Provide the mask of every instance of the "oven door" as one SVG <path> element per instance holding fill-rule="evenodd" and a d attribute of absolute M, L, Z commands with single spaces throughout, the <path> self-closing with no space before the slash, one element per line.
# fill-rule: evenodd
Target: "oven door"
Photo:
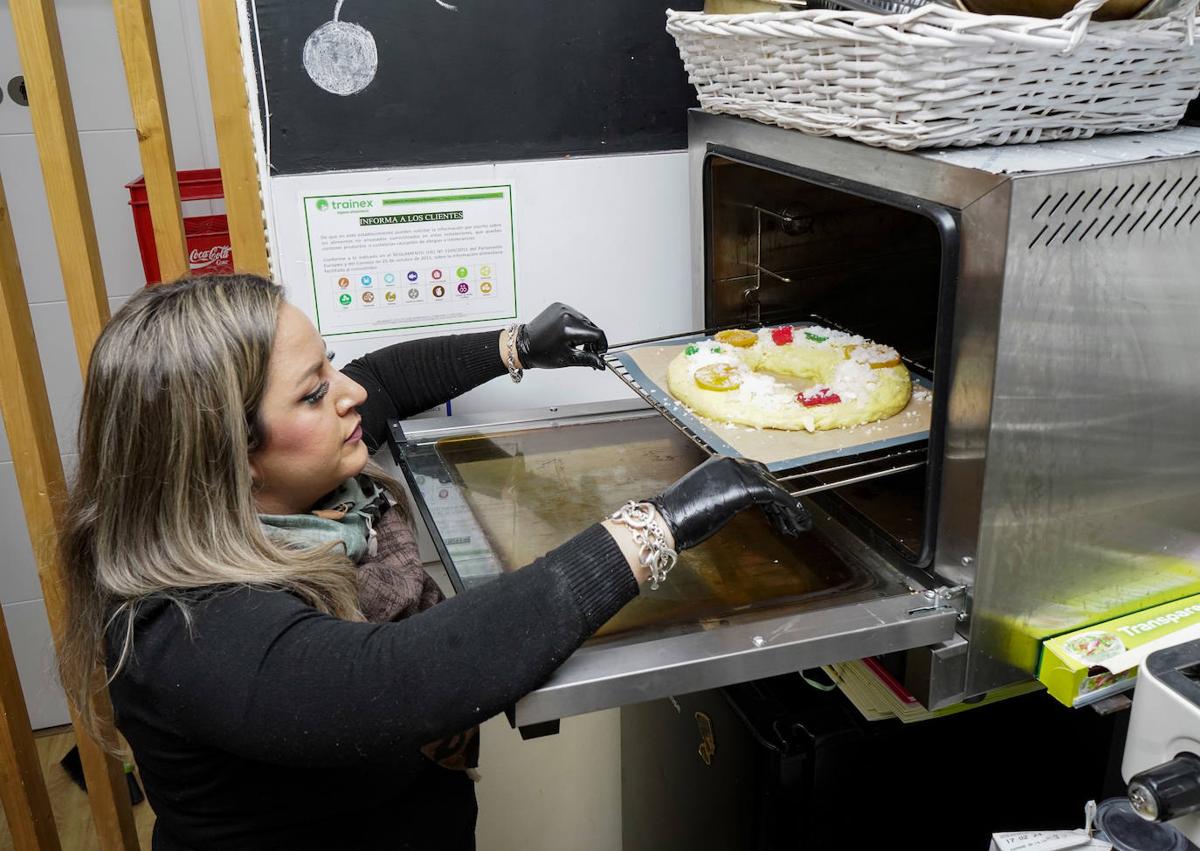
<path fill-rule="evenodd" d="M 798 539 L 777 535 L 758 512 L 748 511 L 703 545 L 683 554 L 665 584 L 653 591 L 647 588 L 567 660 L 544 686 L 517 702 L 512 721 L 525 729 L 577 714 L 737 683 L 830 663 L 936 644 L 954 638 L 957 611 L 938 591 L 905 574 L 812 505 L 815 531 Z M 705 459 L 706 454 L 660 416 L 634 399 L 615 403 L 554 408 L 507 416 L 462 416 L 393 423 L 391 447 L 456 591 L 460 593 L 527 564 L 627 501 L 652 496 Z"/>

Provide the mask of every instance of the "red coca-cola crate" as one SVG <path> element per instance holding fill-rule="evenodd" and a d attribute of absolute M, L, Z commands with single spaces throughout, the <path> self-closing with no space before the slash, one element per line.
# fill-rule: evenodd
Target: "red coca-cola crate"
<path fill-rule="evenodd" d="M 227 220 L 223 213 L 206 215 L 184 216 L 183 221 L 191 275 L 231 273 L 234 269 Z M 147 284 L 161 283 L 161 277 L 144 175 L 125 186 L 130 192 L 130 205 Z M 177 175 L 182 202 L 219 199 L 223 198 L 223 188 L 219 169 L 180 170 Z"/>

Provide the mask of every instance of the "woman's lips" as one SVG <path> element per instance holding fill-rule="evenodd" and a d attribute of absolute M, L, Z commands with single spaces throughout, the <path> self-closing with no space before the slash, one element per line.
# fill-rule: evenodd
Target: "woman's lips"
<path fill-rule="evenodd" d="M 345 441 L 347 443 L 354 443 L 361 440 L 362 434 L 361 420 L 356 426 L 354 430 Z"/>

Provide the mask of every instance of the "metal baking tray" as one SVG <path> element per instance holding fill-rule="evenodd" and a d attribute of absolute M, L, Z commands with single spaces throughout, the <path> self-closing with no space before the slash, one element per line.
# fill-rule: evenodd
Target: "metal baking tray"
<path fill-rule="evenodd" d="M 693 333 L 617 346 L 604 357 L 608 368 L 685 435 L 709 454 L 751 458 L 763 462 L 797 497 L 925 466 L 932 407 L 931 381 L 910 366 L 916 388 L 907 409 L 887 420 L 858 427 L 811 433 L 752 428 L 718 423 L 698 415 L 674 398 L 666 388 L 666 365 L 685 345 L 708 338 L 710 333 Z M 795 323 L 799 329 L 816 323 Z"/>

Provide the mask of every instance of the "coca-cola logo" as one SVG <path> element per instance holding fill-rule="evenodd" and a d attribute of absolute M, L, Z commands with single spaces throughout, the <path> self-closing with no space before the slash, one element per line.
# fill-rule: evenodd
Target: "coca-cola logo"
<path fill-rule="evenodd" d="M 227 261 L 231 255 L 231 247 L 227 245 L 218 245 L 203 249 L 192 249 L 189 253 L 189 265 L 194 266 L 202 266 Z"/>

